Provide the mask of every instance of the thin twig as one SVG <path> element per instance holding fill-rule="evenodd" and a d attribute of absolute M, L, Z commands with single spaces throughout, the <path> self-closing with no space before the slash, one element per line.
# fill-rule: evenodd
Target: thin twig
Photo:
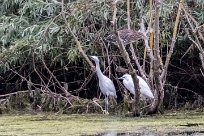
<path fill-rule="evenodd" d="M 7 97 L 9 96 L 18 94 L 23 93 L 30 93 L 30 90 L 26 90 L 24 91 L 20 91 L 6 94 L 2 95 L 0 95 L 0 98 Z M 35 92 L 35 90 L 31 90 L 31 92 Z"/>
<path fill-rule="evenodd" d="M 81 44 L 78 39 L 73 32 L 70 27 L 70 25 L 66 18 L 64 10 L 64 0 L 62 0 L 61 12 L 63 19 L 64 17 L 65 26 L 66 24 L 65 29 L 66 27 L 65 31 L 68 35 L 68 30 L 70 32 L 76 43 L 77 47 L 79 51 L 85 59 L 90 66 L 92 71 L 95 71 L 95 67 L 88 57 L 84 51 L 81 46 Z"/>
<path fill-rule="evenodd" d="M 161 75 L 161 79 L 163 80 L 164 83 L 166 77 L 167 71 L 169 65 L 170 59 L 173 53 L 176 40 L 177 31 L 180 18 L 181 10 L 183 6 L 183 0 L 180 0 L 179 6 L 177 14 L 175 23 L 174 28 L 173 35 L 170 47 L 170 50 L 168 54 L 167 55 L 166 60 L 164 66 L 164 68 Z"/>
<path fill-rule="evenodd" d="M 114 32 L 116 36 L 117 44 L 118 42 L 118 47 L 120 50 L 122 54 L 123 58 L 125 62 L 128 67 L 130 73 L 133 79 L 133 81 L 135 88 L 134 103 L 133 110 L 134 116 L 138 116 L 140 115 L 139 102 L 140 93 L 139 88 L 139 79 L 138 81 L 136 72 L 131 63 L 130 60 L 129 54 L 127 52 L 123 43 L 117 30 L 117 26 L 114 20 L 116 20 L 116 18 L 115 19 L 114 17 L 116 17 L 117 10 L 117 6 L 115 5 L 118 4 L 113 2 L 113 6 L 114 10 L 113 21 L 114 22 L 113 27 Z"/>
<path fill-rule="evenodd" d="M 132 58 L 134 61 L 140 73 L 145 80 L 147 79 L 144 73 L 145 73 L 142 69 L 138 59 L 137 57 L 132 43 L 130 43 L 130 48 L 132 56 Z M 131 21 L 130 14 L 130 0 L 127 0 L 127 19 L 128 17 L 127 21 L 128 19 L 127 23 L 128 29 L 131 29 L 131 24 L 130 26 Z"/>

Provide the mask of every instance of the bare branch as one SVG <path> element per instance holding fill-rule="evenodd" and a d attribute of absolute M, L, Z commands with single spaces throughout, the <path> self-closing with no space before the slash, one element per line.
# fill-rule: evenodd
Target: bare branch
<path fill-rule="evenodd" d="M 201 53 L 204 56 L 204 50 L 203 50 L 200 42 L 197 36 L 195 33 L 193 33 L 194 38 L 194 36 L 197 44 L 195 44 Z M 184 13 L 185 13 L 185 16 L 187 21 L 191 29 L 191 31 L 194 32 L 195 30 L 192 23 L 190 22 L 190 19 L 189 19 L 188 12 L 185 10 L 184 6 L 182 9 L 183 9 Z M 192 37 L 191 40 L 192 40 Z M 189 32 L 188 32 L 189 33 Z M 188 34 L 189 35 L 189 34 Z"/>
<path fill-rule="evenodd" d="M 115 20 L 116 20 L 114 17 L 116 17 L 117 8 L 116 5 L 118 3 L 113 3 L 114 13 L 113 17 L 113 22 L 114 22 L 113 26 L 114 32 L 116 36 L 117 44 L 118 42 L 118 47 L 120 50 L 122 54 L 123 58 L 125 62 L 128 67 L 130 73 L 133 79 L 133 81 L 135 88 L 134 102 L 133 111 L 134 116 L 138 116 L 140 115 L 139 102 L 140 95 L 139 86 L 139 80 L 137 78 L 136 72 L 131 63 L 130 60 L 129 54 L 127 52 L 124 45 L 123 46 L 123 42 L 121 41 L 119 33 L 116 28 L 117 28 L 117 26 L 115 22 L 114 21 Z"/>
<path fill-rule="evenodd" d="M 130 49 L 132 54 L 132 58 L 137 66 L 138 69 L 143 78 L 146 80 L 146 77 L 143 70 L 142 69 L 139 63 L 139 61 L 137 57 L 132 43 L 130 43 Z M 128 29 L 131 29 L 131 24 L 130 26 L 131 21 L 130 14 L 130 0 L 127 0 L 127 19 L 128 17 L 127 22 Z"/>
<path fill-rule="evenodd" d="M 8 97 L 9 96 L 18 94 L 23 93 L 30 93 L 30 90 L 26 90 L 24 91 L 20 91 L 6 94 L 2 95 L 0 95 L 0 98 Z M 34 92 L 36 90 L 31 90 L 31 92 Z"/>
<path fill-rule="evenodd" d="M 84 51 L 81 46 L 81 44 L 78 39 L 73 32 L 70 27 L 70 25 L 66 18 L 64 10 L 64 0 L 62 0 L 62 4 L 61 11 L 62 16 L 64 19 L 66 27 L 66 33 L 68 34 L 68 30 L 67 32 L 68 29 L 69 31 L 73 37 L 76 43 L 77 47 L 79 51 L 85 59 L 92 69 L 92 71 L 95 71 L 95 67 L 88 57 Z"/>
<path fill-rule="evenodd" d="M 170 50 L 166 58 L 166 59 L 165 63 L 164 68 L 161 75 L 161 79 L 164 80 L 167 73 L 167 70 L 169 65 L 170 59 L 173 53 L 174 48 L 176 40 L 177 31 L 180 18 L 181 10 L 183 6 L 183 0 L 180 0 L 179 6 L 177 14 L 175 23 L 173 33 L 172 42 L 171 40 Z"/>
<path fill-rule="evenodd" d="M 201 62 L 203 70 L 204 70 L 204 57 L 200 52 L 199 55 Z"/>
<path fill-rule="evenodd" d="M 148 112 L 150 114 L 155 113 L 157 110 L 161 105 L 163 101 L 164 95 L 163 84 L 162 84 L 160 75 L 161 71 L 160 71 L 162 67 L 161 68 L 160 57 L 160 51 L 159 44 L 160 40 L 159 39 L 160 29 L 159 24 L 160 10 L 161 4 L 162 4 L 160 0 L 156 0 L 155 2 L 156 2 L 155 24 L 154 29 L 155 33 L 154 38 L 154 46 L 153 50 L 154 54 L 153 66 L 153 70 L 155 85 L 154 97 L 154 101 L 151 106 Z"/>

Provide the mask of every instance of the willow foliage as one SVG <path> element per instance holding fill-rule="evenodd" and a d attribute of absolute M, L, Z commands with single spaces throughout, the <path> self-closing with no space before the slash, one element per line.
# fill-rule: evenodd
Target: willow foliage
<path fill-rule="evenodd" d="M 8 64 L 11 66 L 20 65 L 25 63 L 29 63 L 32 58 L 33 51 L 35 55 L 35 62 L 40 61 L 42 52 L 44 53 L 48 64 L 53 64 L 60 62 L 61 66 L 71 63 L 76 62 L 79 55 L 73 39 L 65 30 L 66 29 L 64 21 L 61 15 L 61 6 L 53 2 L 53 0 L 1 0 L 0 3 L 1 7 L 0 12 L 0 38 L 1 58 L 3 62 L 1 65 L 1 72 L 7 70 Z M 100 39 L 103 39 L 110 32 L 112 28 L 110 24 L 110 21 L 112 17 L 112 0 L 79 0 L 73 1 L 65 1 L 66 16 L 71 26 L 72 30 L 79 39 L 82 45 L 84 50 L 91 54 L 97 53 L 95 49 L 100 49 Z M 164 3 L 161 14 L 161 37 L 163 46 L 168 45 L 171 38 L 170 36 L 173 24 L 175 18 L 173 9 L 175 5 L 173 1 L 169 0 Z M 139 8 L 139 3 L 136 1 L 132 1 L 131 13 L 132 23 L 132 28 L 138 30 L 139 28 L 138 22 Z M 123 27 L 126 23 L 126 5 L 124 1 L 120 1 L 117 15 L 118 19 L 118 26 Z M 198 0 L 195 2 L 198 6 L 192 7 L 199 10 L 194 10 L 192 14 L 196 16 L 199 22 L 203 21 L 204 12 L 202 12 L 203 6 L 199 6 L 199 4 L 203 5 L 203 0 Z M 148 11 L 148 3 L 144 3 L 146 4 L 144 11 L 144 19 L 148 25 L 149 14 Z"/>

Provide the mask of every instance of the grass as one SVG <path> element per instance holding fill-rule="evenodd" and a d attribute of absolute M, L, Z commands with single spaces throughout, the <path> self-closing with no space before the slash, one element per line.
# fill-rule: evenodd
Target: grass
<path fill-rule="evenodd" d="M 0 135 L 14 135 L 18 136 L 33 135 L 51 136 L 84 135 L 91 135 L 108 132 L 127 133 L 137 133 L 145 135 L 158 134 L 163 135 L 178 134 L 194 132 L 200 133 L 204 133 L 204 112 L 173 112 L 175 113 L 161 115 L 140 117 L 138 118 L 123 117 L 115 116 L 94 114 L 90 115 L 61 115 L 49 114 L 27 115 L 4 115 L 0 116 Z"/>

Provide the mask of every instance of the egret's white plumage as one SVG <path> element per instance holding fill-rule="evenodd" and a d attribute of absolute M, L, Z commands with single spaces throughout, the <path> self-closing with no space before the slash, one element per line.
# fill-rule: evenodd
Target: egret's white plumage
<path fill-rule="evenodd" d="M 117 98 L 115 87 L 113 83 L 109 78 L 104 75 L 103 74 L 101 70 L 100 71 L 99 60 L 97 56 L 90 56 L 91 59 L 95 62 L 96 66 L 96 70 L 97 76 L 99 80 L 99 87 L 101 91 L 105 97 L 106 102 L 105 109 L 108 114 L 108 96 L 115 96 L 113 97 Z"/>
<path fill-rule="evenodd" d="M 146 82 L 139 76 L 136 77 L 139 79 L 139 84 L 141 96 L 145 98 L 149 98 L 154 99 L 153 93 L 152 92 L 150 88 Z M 120 78 L 118 79 L 123 79 L 123 83 L 125 87 L 129 90 L 131 94 L 135 95 L 135 93 L 133 81 L 131 75 L 127 74 L 125 74 Z"/>

